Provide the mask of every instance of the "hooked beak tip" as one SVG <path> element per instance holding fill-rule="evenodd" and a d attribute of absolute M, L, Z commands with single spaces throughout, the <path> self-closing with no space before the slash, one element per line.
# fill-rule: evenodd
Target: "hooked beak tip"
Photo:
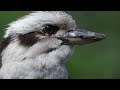
<path fill-rule="evenodd" d="M 96 33 L 96 35 L 95 36 L 90 38 L 91 39 L 98 41 L 105 39 L 108 37 L 106 34 Z"/>

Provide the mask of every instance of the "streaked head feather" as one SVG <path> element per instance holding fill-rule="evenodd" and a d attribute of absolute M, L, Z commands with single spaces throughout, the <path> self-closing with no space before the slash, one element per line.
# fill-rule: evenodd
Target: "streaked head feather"
<path fill-rule="evenodd" d="M 72 29 L 71 30 L 75 28 L 76 28 L 76 24 L 72 17 L 73 16 L 69 16 L 71 15 L 64 13 L 66 12 L 58 11 L 35 11 L 31 13 L 30 14 L 25 16 L 20 19 L 18 19 L 18 20 L 11 23 L 10 23 L 8 28 L 6 28 L 6 33 L 4 37 L 6 38 L 7 37 L 13 34 L 17 34 L 16 33 L 20 34 L 24 34 L 29 33 L 36 30 L 41 30 L 43 25 L 46 24 L 52 24 L 64 26 L 68 29 Z"/>

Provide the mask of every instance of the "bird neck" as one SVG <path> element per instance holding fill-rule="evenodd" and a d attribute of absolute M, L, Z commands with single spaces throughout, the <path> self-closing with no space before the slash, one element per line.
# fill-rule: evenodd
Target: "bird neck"
<path fill-rule="evenodd" d="M 73 50 L 73 48 L 69 46 L 62 46 L 57 49 L 52 51 L 48 53 L 41 54 L 36 56 L 36 55 L 33 57 L 26 55 L 26 52 L 28 55 L 27 49 L 24 48 L 19 46 L 19 44 L 15 43 L 13 45 L 13 43 L 9 45 L 2 53 L 2 67 L 3 65 L 2 71 L 5 73 L 4 71 L 8 69 L 9 71 L 11 66 L 14 67 L 14 71 L 15 75 L 16 78 L 49 78 L 47 79 L 52 78 L 66 78 L 64 79 L 68 78 L 68 74 L 65 66 L 65 62 L 70 55 L 72 54 Z M 35 73 L 34 74 L 34 77 L 33 74 L 31 76 L 31 72 Z M 27 74 L 24 77 L 24 75 L 26 72 Z M 17 76 L 16 74 L 16 73 L 18 74 Z M 11 70 L 10 73 L 12 72 Z M 23 73 L 21 74 L 18 73 Z M 26 57 L 27 56 L 29 57 Z M 20 76 L 21 75 L 23 76 Z"/>

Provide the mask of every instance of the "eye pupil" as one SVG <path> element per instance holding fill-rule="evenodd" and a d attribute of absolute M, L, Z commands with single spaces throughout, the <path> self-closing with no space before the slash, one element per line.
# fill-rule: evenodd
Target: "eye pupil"
<path fill-rule="evenodd" d="M 79 37 L 83 39 L 85 37 L 81 36 Z"/>
<path fill-rule="evenodd" d="M 43 33 L 47 33 L 49 35 L 55 34 L 59 29 L 59 27 L 51 25 L 46 25 L 43 30 Z"/>
<path fill-rule="evenodd" d="M 46 29 L 46 33 L 47 31 L 50 35 L 53 31 L 51 26 L 46 26 L 45 31 Z"/>

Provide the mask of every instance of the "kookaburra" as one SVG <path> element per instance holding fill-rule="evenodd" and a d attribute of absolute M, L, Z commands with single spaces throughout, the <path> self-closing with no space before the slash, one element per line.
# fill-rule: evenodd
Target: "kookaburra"
<path fill-rule="evenodd" d="M 74 48 L 75 45 L 82 45 L 91 43 L 102 40 L 107 36 L 104 34 L 88 31 L 82 29 L 78 29 L 78 28 L 75 21 L 72 17 L 72 16 L 62 11 L 35 11 L 9 24 L 9 26 L 6 30 L 3 40 L 1 43 L 0 48 L 2 64 L 0 71 L 0 79 L 68 79 L 69 77 L 65 64 L 66 60 L 72 55 Z"/>

